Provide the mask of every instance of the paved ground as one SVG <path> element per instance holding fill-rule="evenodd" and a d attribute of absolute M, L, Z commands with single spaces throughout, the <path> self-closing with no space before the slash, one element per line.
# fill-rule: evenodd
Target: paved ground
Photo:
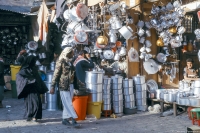
<path fill-rule="evenodd" d="M 76 132 L 83 133 L 159 133 L 182 132 L 186 132 L 187 126 L 192 126 L 191 122 L 188 118 L 187 114 L 185 113 L 176 117 L 172 116 L 162 117 L 158 114 L 152 114 L 148 112 L 139 112 L 133 115 L 126 115 L 121 117 L 115 118 L 101 118 L 100 120 L 92 121 L 87 120 L 78 122 L 82 125 L 78 130 L 72 127 L 68 127 L 61 124 L 61 119 L 62 111 L 51 111 L 43 110 L 43 119 L 38 122 L 39 123 L 33 122 L 27 122 L 23 119 L 24 109 L 23 100 L 20 100 L 11 98 L 11 92 L 6 92 L 6 96 L 3 102 L 4 106 L 9 105 L 12 107 L 10 108 L 0 108 L 0 133 L 66 133 L 78 133 Z"/>

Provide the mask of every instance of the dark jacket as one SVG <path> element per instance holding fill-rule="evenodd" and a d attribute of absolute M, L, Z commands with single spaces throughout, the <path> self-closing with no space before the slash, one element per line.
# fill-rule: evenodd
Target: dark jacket
<path fill-rule="evenodd" d="M 1 60 L 0 63 L 0 85 L 3 86 L 5 85 L 4 76 L 4 64 Z"/>

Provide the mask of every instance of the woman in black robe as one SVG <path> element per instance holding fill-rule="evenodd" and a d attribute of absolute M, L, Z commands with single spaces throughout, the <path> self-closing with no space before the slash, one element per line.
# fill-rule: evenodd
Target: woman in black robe
<path fill-rule="evenodd" d="M 25 106 L 25 113 L 24 117 L 28 120 L 26 121 L 30 121 L 32 120 L 37 121 L 37 119 L 42 119 L 42 104 L 40 96 L 40 94 L 43 94 L 47 92 L 48 90 L 46 86 L 40 77 L 38 73 L 37 67 L 35 65 L 36 61 L 36 57 L 32 55 L 28 56 L 29 55 L 23 56 L 19 57 L 20 58 L 24 58 L 19 60 L 23 61 L 21 63 L 22 65 L 20 70 L 17 75 L 16 81 L 18 96 L 18 98 L 24 98 Z"/>

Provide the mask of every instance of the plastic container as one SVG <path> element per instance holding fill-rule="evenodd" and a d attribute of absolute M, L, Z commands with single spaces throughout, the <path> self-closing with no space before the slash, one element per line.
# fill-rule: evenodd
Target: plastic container
<path fill-rule="evenodd" d="M 89 115 L 93 115 L 96 116 L 97 119 L 99 119 L 101 115 L 101 110 L 102 102 L 88 102 L 87 110 L 87 114 Z"/>
<path fill-rule="evenodd" d="M 72 104 L 73 102 L 73 106 L 75 110 L 78 117 L 76 120 L 85 120 L 87 108 L 87 102 L 88 96 L 74 96 L 73 99 Z"/>
<path fill-rule="evenodd" d="M 11 69 L 11 80 L 15 81 L 16 79 L 16 75 L 19 71 L 21 67 L 22 66 L 16 65 L 10 65 Z"/>
<path fill-rule="evenodd" d="M 16 81 L 11 81 L 12 94 L 12 98 L 17 98 L 17 94 L 16 85 Z"/>
<path fill-rule="evenodd" d="M 193 107 L 188 107 L 187 110 L 188 116 L 190 120 L 192 120 L 191 115 L 191 110 L 195 108 Z M 196 113 L 194 113 L 195 115 L 196 115 Z M 195 116 L 195 117 L 196 117 L 196 116 Z"/>

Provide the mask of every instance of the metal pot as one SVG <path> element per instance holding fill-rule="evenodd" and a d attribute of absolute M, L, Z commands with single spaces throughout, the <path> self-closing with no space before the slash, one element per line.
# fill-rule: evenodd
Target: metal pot
<path fill-rule="evenodd" d="M 111 84 L 111 78 L 105 78 L 104 76 L 103 81 L 103 83 L 106 84 Z"/>
<path fill-rule="evenodd" d="M 55 70 L 56 62 L 54 62 L 54 61 L 50 63 L 50 70 L 53 71 Z"/>
<path fill-rule="evenodd" d="M 110 89 L 106 89 L 104 90 L 103 91 L 103 95 L 106 94 L 110 94 L 111 93 Z"/>
<path fill-rule="evenodd" d="M 164 89 L 157 89 L 156 92 L 156 97 L 157 99 L 161 99 L 161 96 L 160 98 L 161 95 L 160 96 L 161 93 L 162 92 L 166 90 Z"/>
<path fill-rule="evenodd" d="M 85 82 L 88 83 L 98 83 L 96 84 L 100 83 L 103 83 L 104 72 L 96 71 L 86 71 L 86 75 Z"/>
<path fill-rule="evenodd" d="M 117 95 L 122 94 L 122 89 L 113 89 L 112 92 L 113 95 Z"/>
<path fill-rule="evenodd" d="M 121 35 L 127 40 L 132 37 L 133 33 L 132 35 L 133 29 L 132 31 L 131 27 L 127 26 L 124 26 L 118 30 Z"/>
<path fill-rule="evenodd" d="M 194 95 L 199 95 L 200 93 L 200 88 L 193 88 L 193 91 Z"/>
<path fill-rule="evenodd" d="M 196 87 L 200 87 L 200 80 L 196 80 L 195 79 L 194 84 L 195 89 Z"/>
<path fill-rule="evenodd" d="M 103 99 L 111 99 L 111 94 L 103 94 Z"/>
<path fill-rule="evenodd" d="M 135 84 L 144 84 L 145 82 L 145 76 L 140 76 L 139 74 L 136 76 L 131 77 L 133 78 Z"/>
<path fill-rule="evenodd" d="M 86 88 L 89 89 L 90 94 L 91 93 L 97 93 L 102 92 L 103 85 L 101 84 L 94 84 L 86 83 Z"/>
<path fill-rule="evenodd" d="M 112 84 L 112 89 L 118 90 L 116 89 L 122 89 L 122 84 Z"/>
<path fill-rule="evenodd" d="M 135 97 L 134 94 L 129 94 L 131 95 L 124 95 L 125 102 L 128 102 L 135 101 Z"/>
<path fill-rule="evenodd" d="M 123 106 L 123 100 L 119 100 L 121 101 L 113 101 L 113 106 Z"/>
<path fill-rule="evenodd" d="M 53 74 L 53 72 L 50 72 L 46 73 L 46 81 L 50 83 L 52 82 L 54 72 Z"/>
<path fill-rule="evenodd" d="M 47 105 L 46 109 L 49 111 L 56 111 L 58 109 L 57 100 L 57 94 L 53 94 L 47 93 L 46 96 L 47 102 L 46 107 Z"/>
<path fill-rule="evenodd" d="M 111 104 L 103 104 L 102 106 L 102 110 L 111 110 Z"/>
<path fill-rule="evenodd" d="M 147 89 L 146 83 L 142 84 L 137 84 L 135 85 L 136 91 L 136 92 L 139 91 L 146 91 Z"/>
<path fill-rule="evenodd" d="M 196 107 L 200 106 L 200 99 L 197 97 L 189 97 L 190 106 L 196 106 Z"/>
<path fill-rule="evenodd" d="M 111 76 L 112 82 L 114 84 L 122 84 L 123 77 L 122 76 L 114 75 L 116 76 Z"/>
<path fill-rule="evenodd" d="M 169 98 L 169 94 L 167 93 L 165 94 L 164 95 L 164 101 L 170 101 L 168 100 Z"/>
<path fill-rule="evenodd" d="M 127 78 L 123 80 L 123 88 L 129 88 L 133 87 L 133 79 L 127 79 Z"/>
<path fill-rule="evenodd" d="M 111 84 L 103 84 L 103 90 L 110 90 L 111 86 Z"/>
<path fill-rule="evenodd" d="M 147 105 L 147 101 L 146 103 L 147 99 L 145 98 L 141 99 L 136 99 L 136 105 L 138 106 L 139 104 L 139 106 L 143 105 Z"/>
<path fill-rule="evenodd" d="M 38 69 L 41 71 L 42 71 L 46 73 L 47 71 L 47 67 L 42 65 L 41 66 L 40 65 Z"/>
<path fill-rule="evenodd" d="M 179 100 L 179 104 L 182 105 L 190 105 L 190 102 L 188 97 L 180 97 Z"/>
<path fill-rule="evenodd" d="M 133 88 L 123 88 L 123 93 L 124 95 L 128 95 L 133 94 Z"/>
<path fill-rule="evenodd" d="M 145 91 L 136 91 L 136 99 L 140 99 L 148 97 L 147 96 L 147 92 Z"/>
<path fill-rule="evenodd" d="M 88 99 L 91 99 L 87 102 L 102 102 L 102 93 L 90 93 L 91 98 Z"/>
<path fill-rule="evenodd" d="M 108 59 L 113 59 L 114 57 L 114 52 L 113 54 L 112 50 L 104 50 L 103 54 L 104 58 L 110 60 Z"/>
<path fill-rule="evenodd" d="M 144 111 L 148 110 L 147 109 L 147 106 L 145 105 L 137 105 L 137 110 Z"/>
<path fill-rule="evenodd" d="M 125 102 L 124 104 L 125 108 L 131 108 L 135 107 L 135 101 L 130 101 L 132 102 Z"/>
<path fill-rule="evenodd" d="M 109 99 L 103 99 L 103 104 L 111 104 L 111 99 L 107 98 Z"/>
<path fill-rule="evenodd" d="M 123 106 L 113 106 L 113 109 L 114 113 L 122 113 L 123 111 Z"/>
<path fill-rule="evenodd" d="M 123 100 L 123 94 L 118 94 L 120 95 L 113 95 L 113 101 L 118 101 Z"/>

